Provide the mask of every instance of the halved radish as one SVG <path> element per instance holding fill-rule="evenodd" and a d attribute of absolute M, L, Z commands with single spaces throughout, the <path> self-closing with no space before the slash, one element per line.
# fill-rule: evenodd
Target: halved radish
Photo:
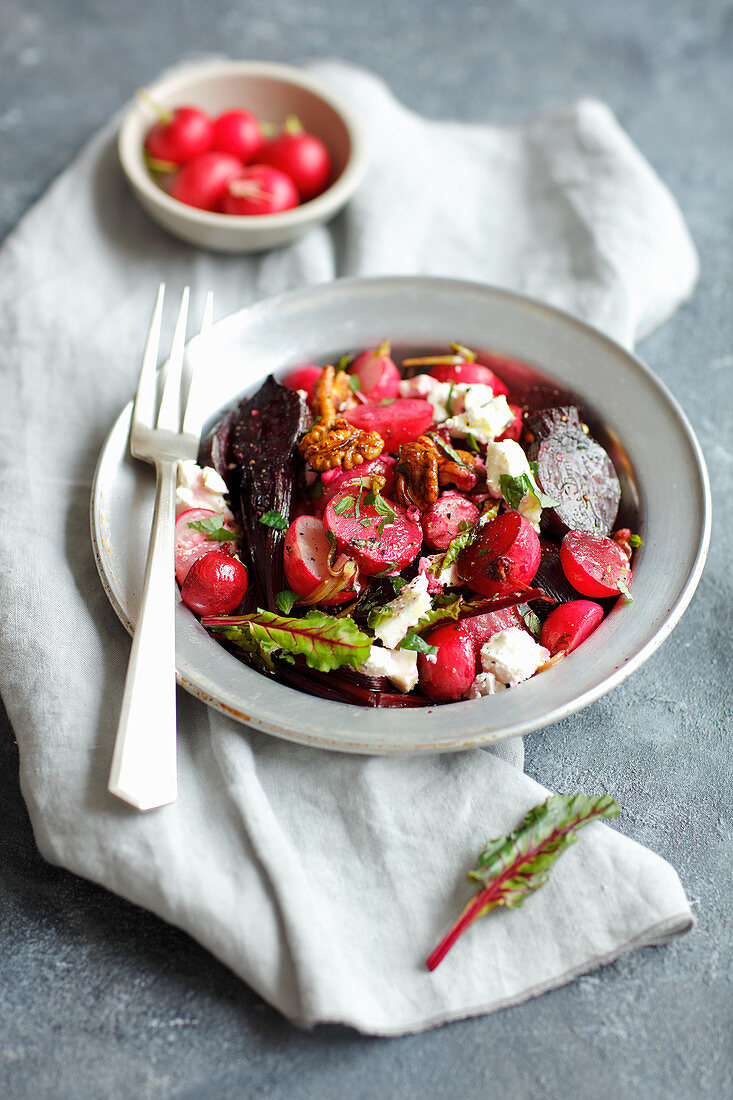
<path fill-rule="evenodd" d="M 380 511 L 376 506 L 364 503 L 368 494 L 352 487 L 345 489 L 329 501 L 324 514 L 324 526 L 335 538 L 337 549 L 353 558 L 365 575 L 401 569 L 412 561 L 419 552 L 422 541 L 422 530 L 419 523 L 413 521 L 398 504 L 380 497 Z"/>
<path fill-rule="evenodd" d="M 539 539 L 531 524 L 516 511 L 508 511 L 498 516 L 483 527 L 473 544 L 462 551 L 457 561 L 459 577 L 478 593 L 489 596 L 507 595 L 521 590 L 530 584 L 538 568 L 541 556 Z"/>
<path fill-rule="evenodd" d="M 479 518 L 479 508 L 459 492 L 450 490 L 443 493 L 431 508 L 422 514 L 421 521 L 426 544 L 430 548 L 436 550 L 446 550 L 451 542 L 459 533 L 461 523 L 473 526 Z"/>
<path fill-rule="evenodd" d="M 429 373 L 437 382 L 446 382 L 487 385 L 491 388 L 495 396 L 508 393 L 507 387 L 495 373 L 479 362 L 467 362 L 456 364 L 442 364 L 432 367 Z"/>
<path fill-rule="evenodd" d="M 358 379 L 360 394 L 370 402 L 378 403 L 383 400 L 392 399 L 398 397 L 401 374 L 390 356 L 390 343 L 385 340 L 377 348 L 363 351 L 354 361 L 349 368 L 349 374 Z"/>
<path fill-rule="evenodd" d="M 364 404 L 344 412 L 344 418 L 354 426 L 368 432 L 375 431 L 383 438 L 388 451 L 396 454 L 401 445 L 415 440 L 431 426 L 433 421 L 433 407 L 429 402 L 419 399 L 398 399 L 389 405 Z"/>
<path fill-rule="evenodd" d="M 190 524 L 212 519 L 222 520 L 221 525 L 228 530 L 232 529 L 222 518 L 220 513 L 209 509 L 199 508 L 191 508 L 179 514 L 176 520 L 174 531 L 174 550 L 175 572 L 177 582 L 182 585 L 191 566 L 197 559 L 214 550 L 233 556 L 237 549 L 237 534 L 232 530 L 232 540 L 224 542 L 209 538 L 206 533 L 192 528 Z"/>
<path fill-rule="evenodd" d="M 460 624 L 463 630 L 471 639 L 477 660 L 482 646 L 495 634 L 514 627 L 525 627 L 524 621 L 516 607 L 510 607 L 491 612 L 486 612 L 462 619 Z"/>
<path fill-rule="evenodd" d="M 348 484 L 354 483 L 358 486 L 360 479 L 364 480 L 376 476 L 384 477 L 385 483 L 381 492 L 389 498 L 394 482 L 394 472 L 395 460 L 392 456 L 383 453 L 374 459 L 357 465 L 348 470 L 338 468 L 321 474 L 322 495 L 320 499 L 323 506 Z"/>
<path fill-rule="evenodd" d="M 510 403 L 509 407 L 513 414 L 513 420 L 503 432 L 502 434 L 496 437 L 496 442 L 511 440 L 518 442 L 521 436 L 523 424 L 522 410 L 516 405 Z"/>
<path fill-rule="evenodd" d="M 618 543 L 610 538 L 587 531 L 572 530 L 566 534 L 561 544 L 560 555 L 563 570 L 570 584 L 583 595 L 598 597 L 620 594 L 623 589 L 628 588 L 631 578 L 631 569 L 626 555 Z"/>
<path fill-rule="evenodd" d="M 290 589 L 302 598 L 309 598 L 333 577 L 329 569 L 329 561 L 331 549 L 321 520 L 314 516 L 302 515 L 293 520 L 287 532 L 283 551 L 285 576 Z M 346 588 L 325 597 L 317 602 L 325 605 L 335 605 L 353 599 L 363 586 L 355 579 Z"/>
<path fill-rule="evenodd" d="M 589 600 L 578 600 L 562 604 L 551 611 L 542 628 L 540 642 L 553 655 L 560 652 L 569 653 L 584 641 L 596 628 L 605 616 L 602 605 Z"/>
<path fill-rule="evenodd" d="M 473 642 L 461 624 L 448 623 L 437 627 L 424 637 L 427 644 L 438 647 L 438 653 L 433 655 L 418 654 L 419 685 L 422 692 L 429 697 L 441 702 L 458 700 L 467 692 L 475 676 L 476 664 Z"/>
<path fill-rule="evenodd" d="M 311 400 L 313 387 L 315 383 L 322 373 L 323 368 L 313 365 L 306 365 L 295 369 L 282 379 L 284 385 L 293 390 L 302 390 L 306 392 L 309 400 Z"/>

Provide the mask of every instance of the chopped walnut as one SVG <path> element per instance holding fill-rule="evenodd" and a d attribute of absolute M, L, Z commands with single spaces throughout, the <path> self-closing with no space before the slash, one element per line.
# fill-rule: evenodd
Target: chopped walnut
<path fill-rule="evenodd" d="M 343 371 L 335 372 L 333 365 L 326 366 L 314 384 L 312 402 L 316 413 L 324 424 L 330 425 L 336 418 L 338 413 L 355 406 L 357 402 L 349 383 L 349 376 Z"/>
<path fill-rule="evenodd" d="M 302 455 L 315 471 L 322 472 L 339 467 L 349 470 L 357 465 L 377 457 L 384 449 L 384 441 L 377 432 L 366 432 L 351 425 L 340 417 L 328 424 L 322 421 L 316 424 L 301 440 L 299 446 Z"/>
<path fill-rule="evenodd" d="M 425 512 L 437 501 L 440 490 L 445 485 L 452 484 L 465 491 L 474 487 L 477 480 L 475 469 L 478 465 L 477 457 L 468 452 L 460 450 L 455 451 L 460 463 L 443 451 L 431 436 L 422 435 L 414 442 L 402 446 L 396 474 L 396 500 L 405 507 L 414 506 Z"/>

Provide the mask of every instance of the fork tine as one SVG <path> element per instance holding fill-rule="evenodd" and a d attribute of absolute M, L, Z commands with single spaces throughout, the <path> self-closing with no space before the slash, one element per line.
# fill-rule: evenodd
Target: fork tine
<path fill-rule="evenodd" d="M 156 427 L 178 432 L 180 428 L 180 395 L 182 368 L 184 355 L 189 295 L 189 288 L 185 286 L 175 328 L 162 398 Z"/>
<path fill-rule="evenodd" d="M 156 397 L 156 373 L 165 289 L 165 283 L 160 283 L 143 355 L 141 368 L 133 410 L 132 426 L 152 427 L 153 422 Z"/>
<path fill-rule="evenodd" d="M 201 427 L 201 419 L 196 406 L 195 395 L 197 379 L 201 378 L 201 371 L 194 368 L 196 364 L 192 363 L 184 415 L 183 430 L 184 434 L 199 435 Z M 213 292 L 209 291 L 206 298 L 199 336 L 203 336 L 211 329 L 213 318 Z"/>

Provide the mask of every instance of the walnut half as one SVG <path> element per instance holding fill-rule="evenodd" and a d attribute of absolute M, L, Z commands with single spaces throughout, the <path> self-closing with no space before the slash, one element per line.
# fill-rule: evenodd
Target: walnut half
<path fill-rule="evenodd" d="M 302 455 L 315 471 L 322 472 L 339 467 L 346 470 L 377 457 L 384 449 L 384 441 L 378 433 L 364 431 L 354 427 L 345 420 L 338 418 L 330 425 L 319 421 L 301 440 L 299 446 Z"/>

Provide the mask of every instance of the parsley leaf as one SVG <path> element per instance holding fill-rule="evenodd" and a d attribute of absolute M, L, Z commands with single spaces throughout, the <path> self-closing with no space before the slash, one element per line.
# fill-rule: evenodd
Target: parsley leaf
<path fill-rule="evenodd" d="M 356 392 L 361 389 L 361 385 L 359 377 L 355 375 L 351 375 L 353 376 L 349 376 L 349 386 L 352 392 Z"/>
<path fill-rule="evenodd" d="M 221 542 L 232 541 L 236 539 L 235 533 L 230 529 L 225 526 L 222 516 L 210 516 L 203 519 L 190 522 L 187 524 L 188 528 L 192 529 L 205 534 L 208 540 Z"/>
<path fill-rule="evenodd" d="M 276 603 L 279 610 L 285 614 L 288 614 L 298 599 L 298 595 L 289 589 L 287 589 L 278 593 L 276 597 Z"/>
<path fill-rule="evenodd" d="M 261 523 L 276 530 L 282 531 L 287 530 L 289 524 L 287 519 L 278 510 L 269 510 L 259 517 L 260 524 Z"/>
<path fill-rule="evenodd" d="M 438 647 L 428 644 L 420 635 L 415 633 L 414 630 L 408 630 L 402 640 L 396 648 L 401 649 L 411 650 L 428 655 L 434 655 L 438 653 Z"/>

